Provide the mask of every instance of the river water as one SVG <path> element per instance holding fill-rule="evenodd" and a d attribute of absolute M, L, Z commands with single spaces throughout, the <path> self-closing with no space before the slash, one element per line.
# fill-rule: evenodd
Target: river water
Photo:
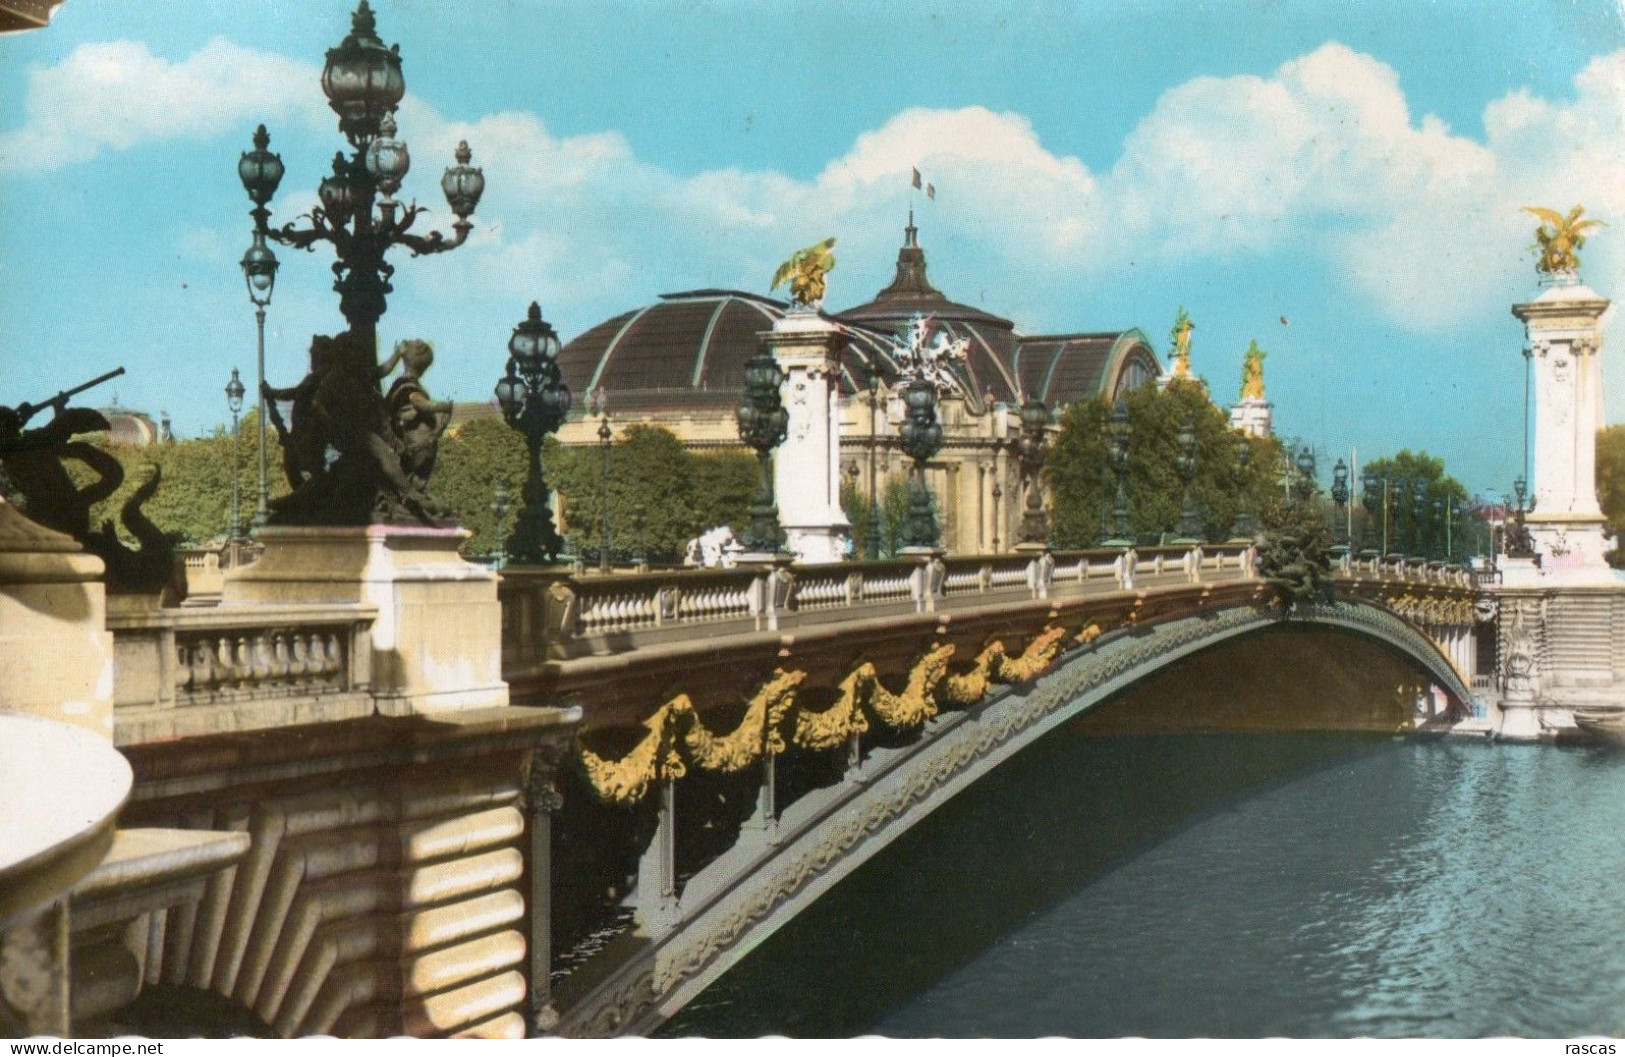
<path fill-rule="evenodd" d="M 1587 747 L 1518 746 L 1369 734 L 1239 733 L 1086 736 L 1063 728 L 935 812 L 757 949 L 666 1027 L 665 1034 L 845 1036 L 868 1033 L 904 1036 L 1396 1037 L 1561 1036 L 1625 1033 L 1625 752 Z"/>

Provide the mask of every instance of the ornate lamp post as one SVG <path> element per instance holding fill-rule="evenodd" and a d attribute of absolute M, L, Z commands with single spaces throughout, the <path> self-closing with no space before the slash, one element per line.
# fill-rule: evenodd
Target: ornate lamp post
<path fill-rule="evenodd" d="M 1430 508 L 1428 497 L 1428 482 L 1426 478 L 1419 476 L 1412 478 L 1411 510 L 1415 536 L 1415 554 L 1420 557 L 1429 557 L 1430 541 L 1427 532 L 1428 515 Z"/>
<path fill-rule="evenodd" d="M 751 518 L 743 542 L 748 551 L 760 554 L 776 554 L 782 549 L 782 536 L 774 494 L 771 459 L 773 450 L 787 437 L 788 412 L 783 406 L 780 390 L 785 376 L 771 352 L 764 348 L 746 363 L 744 396 L 736 415 L 741 440 L 757 452 L 760 468 L 760 483 L 749 512 Z"/>
<path fill-rule="evenodd" d="M 868 379 L 869 393 L 869 448 L 868 457 L 869 498 L 870 504 L 865 555 L 870 560 L 879 560 L 881 537 L 883 531 L 877 480 L 878 432 L 878 409 L 879 393 L 882 381 L 878 360 L 872 357 L 869 363 Z"/>
<path fill-rule="evenodd" d="M 613 434 L 609 424 L 607 410 L 607 394 L 601 384 L 588 397 L 589 412 L 600 419 L 598 434 L 601 462 L 600 501 L 601 541 L 599 571 L 607 575 L 612 569 L 609 506 L 610 460 Z"/>
<path fill-rule="evenodd" d="M 1197 459 L 1197 442 L 1194 411 L 1186 415 L 1178 430 L 1179 453 L 1176 459 L 1176 466 L 1183 482 L 1183 491 L 1179 527 L 1180 542 L 1187 543 L 1199 542 L 1204 533 L 1201 513 L 1196 503 L 1193 488 Z"/>
<path fill-rule="evenodd" d="M 400 442 L 388 425 L 388 409 L 378 387 L 376 324 L 385 310 L 394 268 L 385 258 L 389 250 L 403 246 L 416 257 L 448 251 L 464 244 L 473 226 L 469 219 L 485 187 L 482 171 L 470 166 L 467 143 L 460 144 L 440 183 L 455 219 L 451 239 L 438 231 L 420 235 L 409 230 L 425 210 L 413 203 L 402 208 L 393 197 L 411 164 L 406 144 L 396 139 L 393 115 L 405 91 L 398 47 L 386 47 L 377 36 L 374 14 L 366 0 L 362 0 L 352 16 L 350 33 L 328 53 L 320 84 L 353 152 L 335 154 L 331 174 L 319 182 L 320 204 L 308 212 L 308 226 L 271 228 L 267 204 L 284 174 L 280 158 L 268 151 L 269 137 L 262 124 L 254 135 L 255 150 L 243 155 L 238 172 L 255 207 L 254 243 L 242 262 L 263 332 L 264 303 L 268 303 L 277 266 L 265 239 L 303 250 L 328 241 L 336 254 L 334 287 L 349 330 L 326 345 L 318 364 L 314 347 L 311 380 L 318 384 L 336 371 L 336 383 L 327 387 L 326 417 L 352 427 L 318 439 L 340 450 L 338 459 L 308 467 L 308 476 L 278 508 L 272 519 L 286 523 L 363 524 L 379 518 L 436 522 L 437 507 L 399 465 Z M 310 447 L 313 440 L 300 431 L 325 428 L 309 420 L 296 424 L 289 443 Z M 261 452 L 261 504 L 264 509 L 264 448 Z"/>
<path fill-rule="evenodd" d="M 506 551 L 503 540 L 502 525 L 510 509 L 511 504 L 509 483 L 507 477 L 499 477 L 495 483 L 490 507 L 495 523 L 498 545 L 495 567 L 499 569 L 506 565 Z"/>
<path fill-rule="evenodd" d="M 1316 488 L 1316 460 L 1312 450 L 1307 445 L 1299 450 L 1295 460 L 1298 476 L 1296 488 L 1300 502 L 1308 502 L 1314 495 Z"/>
<path fill-rule="evenodd" d="M 231 377 L 225 388 L 228 405 L 232 418 L 233 447 L 232 488 L 229 540 L 234 542 L 240 537 L 242 523 L 240 513 L 240 443 L 239 416 L 246 390 L 240 379 L 238 369 L 233 367 Z"/>
<path fill-rule="evenodd" d="M 1243 486 L 1239 496 L 1236 519 L 1233 529 L 1233 538 L 1240 540 L 1251 540 L 1256 534 L 1255 521 L 1252 514 L 1250 490 Z M 1250 466 L 1252 457 L 1252 448 L 1248 435 L 1237 430 L 1234 440 L 1236 460 L 1244 478 Z"/>
<path fill-rule="evenodd" d="M 1385 494 L 1385 511 L 1391 507 L 1394 523 L 1392 538 L 1395 551 L 1400 554 L 1408 553 L 1412 544 L 1411 531 L 1408 530 L 1403 516 L 1408 505 L 1407 498 L 1410 493 L 1410 479 L 1405 476 L 1397 476 L 1390 479 Z M 1385 527 L 1387 522 L 1387 516 L 1385 512 Z M 1389 534 L 1385 528 L 1385 536 Z"/>
<path fill-rule="evenodd" d="M 1348 505 L 1351 493 L 1349 483 L 1349 468 L 1340 457 L 1334 466 L 1331 495 L 1338 514 L 1338 519 L 1345 527 L 1345 542 L 1347 547 L 1352 549 L 1352 533 L 1348 529 L 1346 518 L 1349 514 Z"/>
<path fill-rule="evenodd" d="M 526 319 L 517 325 L 510 340 L 506 373 L 496 386 L 495 395 L 507 423 L 525 436 L 529 453 L 529 470 L 522 492 L 523 503 L 507 551 L 511 558 L 530 565 L 554 560 L 564 549 L 564 542 L 558 534 L 548 502 L 549 490 L 544 477 L 541 454 L 544 437 L 557 431 L 571 407 L 571 397 L 556 360 L 562 345 L 552 327 L 542 319 L 539 304 L 532 302 Z"/>
<path fill-rule="evenodd" d="M 1440 536 L 1444 537 L 1444 549 L 1443 556 L 1446 561 L 1450 560 L 1451 554 L 1450 528 L 1448 514 L 1448 504 L 1445 498 L 1434 498 L 1433 504 L 1435 529 L 1434 534 L 1434 549 L 1438 552 Z"/>
<path fill-rule="evenodd" d="M 270 214 L 267 204 L 279 185 L 285 170 L 280 156 L 268 151 L 269 136 L 262 124 L 257 129 L 253 139 L 255 149 L 242 155 L 239 164 L 239 176 L 255 208 L 251 212 L 255 225 L 252 243 L 240 263 L 250 299 L 256 310 L 257 348 L 258 470 L 257 504 L 254 519 L 256 527 L 264 524 L 268 514 L 268 477 L 266 440 L 264 327 L 267 307 L 272 297 L 279 262 L 274 253 L 266 244 L 266 225 Z"/>
<path fill-rule="evenodd" d="M 938 387 L 932 382 L 921 378 L 915 378 L 906 385 L 904 392 L 906 416 L 900 430 L 900 448 L 913 460 L 908 511 L 903 524 L 902 541 L 904 549 L 934 550 L 939 544 L 939 531 L 925 479 L 925 463 L 940 451 L 944 441 L 943 429 L 937 418 Z"/>
<path fill-rule="evenodd" d="M 1021 410 L 1022 431 L 1016 446 L 1026 494 L 1023 516 L 1018 529 L 1018 546 L 1048 546 L 1049 524 L 1042 497 L 1041 474 L 1049 452 L 1049 440 L 1046 429 L 1050 420 L 1049 410 L 1040 399 L 1032 398 L 1023 403 Z"/>
<path fill-rule="evenodd" d="M 1115 500 L 1112 507 L 1113 537 L 1103 542 L 1107 546 L 1130 548 L 1133 544 L 1126 484 L 1129 450 L 1129 415 L 1125 401 L 1121 397 L 1115 403 L 1108 427 L 1108 443 L 1111 466 L 1116 482 Z"/>
<path fill-rule="evenodd" d="M 644 512 L 640 509 L 633 511 L 632 518 L 634 535 L 637 542 L 637 550 L 634 556 L 634 562 L 641 569 L 646 571 L 648 564 L 648 553 L 646 531 L 647 520 Z"/>
<path fill-rule="evenodd" d="M 1361 500 L 1367 515 L 1365 534 L 1365 549 L 1369 551 L 1379 546 L 1376 517 L 1379 505 L 1383 504 L 1384 494 L 1378 489 L 1386 490 L 1386 479 L 1368 467 L 1362 474 L 1362 495 Z M 1384 519 L 1382 535 L 1380 541 L 1381 552 L 1385 552 L 1387 547 L 1386 532 L 1386 519 Z"/>

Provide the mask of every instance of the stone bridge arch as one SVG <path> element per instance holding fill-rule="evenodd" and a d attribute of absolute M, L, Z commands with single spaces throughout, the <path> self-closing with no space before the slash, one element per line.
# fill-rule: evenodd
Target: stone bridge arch
<path fill-rule="evenodd" d="M 1136 683 L 1199 651 L 1284 623 L 1279 610 L 1251 603 L 1203 608 L 1151 624 L 1122 627 L 1062 656 L 1030 683 L 1001 687 L 970 707 L 934 716 L 920 739 L 900 747 L 875 749 L 837 785 L 813 791 L 787 807 L 770 830 L 743 830 L 738 844 L 689 881 L 680 898 L 641 915 L 646 937 L 587 991 L 560 997 L 561 1017 L 555 1031 L 568 1035 L 648 1034 L 692 1000 L 757 944 L 800 913 L 843 878 L 941 805 L 1050 731 Z M 1407 657 L 1457 702 L 1470 701 L 1470 691 L 1449 659 L 1425 633 L 1384 606 L 1356 598 L 1299 607 L 1284 619 L 1288 625 L 1333 628 L 1372 640 Z"/>

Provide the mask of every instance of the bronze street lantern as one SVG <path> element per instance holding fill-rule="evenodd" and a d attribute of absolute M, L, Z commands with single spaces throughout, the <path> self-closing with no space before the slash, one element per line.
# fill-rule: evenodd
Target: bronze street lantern
<path fill-rule="evenodd" d="M 1202 514 L 1194 496 L 1194 479 L 1197 466 L 1197 439 L 1195 427 L 1195 411 L 1187 413 L 1178 430 L 1179 453 L 1175 462 L 1183 482 L 1183 487 L 1179 528 L 1180 541 L 1187 543 L 1200 542 L 1204 535 Z"/>
<path fill-rule="evenodd" d="M 760 554 L 778 553 L 782 549 L 783 535 L 778 520 L 772 473 L 772 452 L 787 436 L 788 412 L 783 406 L 780 390 L 785 376 L 769 349 L 764 347 L 746 363 L 743 399 L 735 414 L 740 438 L 749 447 L 756 451 L 760 468 L 759 485 L 749 511 L 750 519 L 743 541 L 747 551 Z"/>
<path fill-rule="evenodd" d="M 556 361 L 562 346 L 552 326 L 542 319 L 539 305 L 533 301 L 525 320 L 517 325 L 510 340 L 506 374 L 496 383 L 495 394 L 505 421 L 525 437 L 529 456 L 528 475 L 522 490 L 523 503 L 506 549 L 511 559 L 532 565 L 551 561 L 564 551 L 564 542 L 555 528 L 541 456 L 544 437 L 557 431 L 571 408 L 571 395 Z"/>
<path fill-rule="evenodd" d="M 1104 541 L 1106 546 L 1131 547 L 1133 543 L 1126 486 L 1128 463 L 1130 422 L 1126 401 L 1121 397 L 1115 402 L 1108 429 L 1108 439 L 1110 463 L 1116 482 L 1115 496 L 1112 508 L 1113 537 Z"/>
<path fill-rule="evenodd" d="M 1381 551 L 1386 551 L 1386 510 L 1383 511 L 1384 520 L 1380 541 L 1377 530 L 1377 518 L 1379 507 L 1383 505 L 1384 494 L 1386 490 L 1386 479 L 1369 467 L 1362 474 L 1362 493 L 1361 500 L 1367 515 L 1365 541 L 1367 551 L 1377 549 L 1380 545 Z"/>
<path fill-rule="evenodd" d="M 944 442 L 943 429 L 937 418 L 937 386 L 924 378 L 915 378 L 908 382 L 904 390 L 905 417 L 899 432 L 899 448 L 913 460 L 908 510 L 902 527 L 901 540 L 904 548 L 935 549 L 939 541 L 939 531 L 929 491 L 925 482 L 925 464 L 941 450 Z"/>
<path fill-rule="evenodd" d="M 321 415 L 294 415 L 293 430 L 280 429 L 288 450 L 319 453 L 332 450 L 336 458 L 307 458 L 304 466 L 289 471 L 293 491 L 276 502 L 271 520 L 288 524 L 365 524 L 375 520 L 439 523 L 444 515 L 427 494 L 423 480 L 404 469 L 405 441 L 395 432 L 387 403 L 379 388 L 376 325 L 385 311 L 395 266 L 385 259 L 390 250 L 404 248 L 415 256 L 438 254 L 463 245 L 472 229 L 470 218 L 484 189 L 483 173 L 472 166 L 466 142 L 459 145 L 441 183 L 453 215 L 452 234 L 413 230 L 424 209 L 413 203 L 402 208 L 393 198 L 412 165 L 407 144 L 396 137 L 395 113 L 406 89 L 398 46 L 386 46 L 377 36 L 375 16 L 367 0 L 359 0 L 348 35 L 327 53 L 320 83 L 352 152 L 338 152 L 318 188 L 319 203 L 306 214 L 304 226 L 271 227 L 269 204 L 285 172 L 280 157 L 268 150 L 269 136 L 262 124 L 254 134 L 254 150 L 243 154 L 237 170 L 253 206 L 254 242 L 242 264 L 262 324 L 277 269 L 266 240 L 309 251 L 320 241 L 331 244 L 336 258 L 333 269 L 347 332 L 313 342 L 311 372 L 295 391 L 323 392 Z M 264 450 L 262 446 L 261 509 L 265 509 Z"/>
<path fill-rule="evenodd" d="M 1252 446 L 1248 436 L 1244 432 L 1236 431 L 1234 441 L 1236 462 L 1242 476 L 1242 486 L 1238 492 L 1237 512 L 1232 534 L 1235 539 L 1252 539 L 1256 533 L 1256 522 L 1251 509 L 1252 490 L 1247 484 L 1247 477 L 1252 458 Z"/>
<path fill-rule="evenodd" d="M 232 488 L 229 539 L 235 541 L 241 534 L 240 502 L 239 415 L 241 411 L 246 390 L 240 379 L 238 368 L 233 367 L 230 379 L 225 387 L 225 391 L 232 420 L 233 453 L 232 476 Z"/>
<path fill-rule="evenodd" d="M 1042 494 L 1042 472 L 1049 453 L 1049 439 L 1047 430 L 1050 420 L 1049 410 L 1041 400 L 1034 398 L 1024 402 L 1021 409 L 1022 432 L 1017 442 L 1017 449 L 1026 495 L 1023 517 L 1018 528 L 1018 543 L 1047 545 L 1049 540 L 1049 525 Z"/>

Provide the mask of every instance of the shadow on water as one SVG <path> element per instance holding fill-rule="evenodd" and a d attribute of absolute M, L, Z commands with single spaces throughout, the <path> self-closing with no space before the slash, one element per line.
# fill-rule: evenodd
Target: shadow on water
<path fill-rule="evenodd" d="M 1251 796 L 1329 766 L 1390 747 L 1416 683 L 1413 669 L 1373 644 L 1336 633 L 1305 634 L 1282 629 L 1199 655 L 1059 728 L 932 813 L 759 946 L 661 1029 L 660 1035 L 844 1037 L 868 1032 L 889 1010 L 926 990 L 1022 923 L 1181 831 Z"/>

